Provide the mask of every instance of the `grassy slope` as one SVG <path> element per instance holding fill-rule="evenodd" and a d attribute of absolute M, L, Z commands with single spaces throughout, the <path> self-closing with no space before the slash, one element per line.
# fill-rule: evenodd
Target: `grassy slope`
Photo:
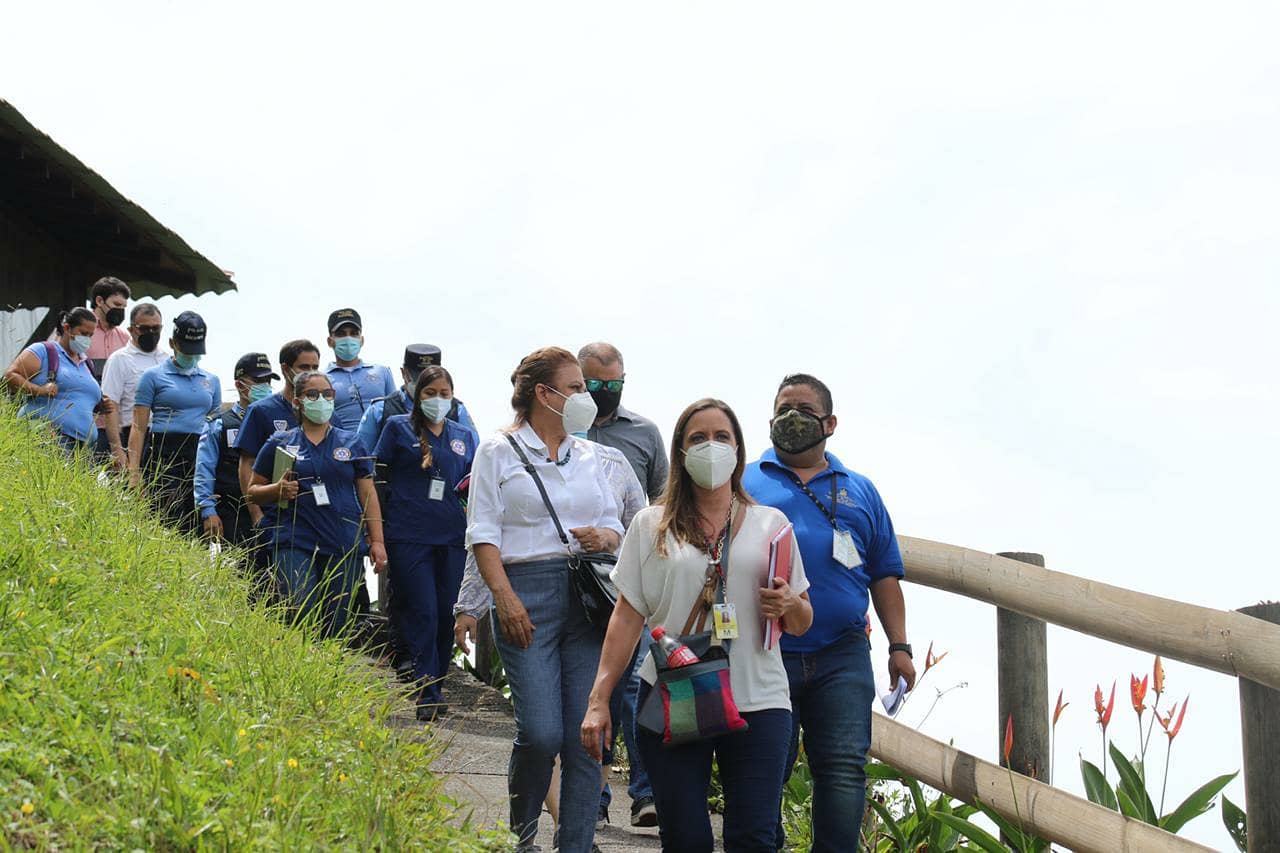
<path fill-rule="evenodd" d="M 335 643 L 320 644 L 245 604 L 247 585 L 230 562 L 211 562 L 208 552 L 168 531 L 117 487 L 99 485 L 84 464 L 70 466 L 28 423 L 18 422 L 8 401 L 0 401 L 0 829 L 0 848 L 352 848 L 479 849 L 493 842 L 469 826 L 454 826 L 451 806 L 427 770 L 432 749 L 384 725 L 396 701 L 383 680 Z"/>

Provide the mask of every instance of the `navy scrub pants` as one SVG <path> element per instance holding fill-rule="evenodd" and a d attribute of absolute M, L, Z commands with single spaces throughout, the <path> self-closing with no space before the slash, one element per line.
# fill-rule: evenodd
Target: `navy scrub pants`
<path fill-rule="evenodd" d="M 440 682 L 447 673 L 452 660 L 453 636 L 453 607 L 457 600 L 465 565 L 465 548 L 461 545 L 428 545 L 388 542 L 387 546 L 390 580 L 395 592 L 395 605 L 390 614 L 407 647 L 414 666 L 414 682 L 422 686 L 418 701 L 419 707 L 443 704 Z"/>

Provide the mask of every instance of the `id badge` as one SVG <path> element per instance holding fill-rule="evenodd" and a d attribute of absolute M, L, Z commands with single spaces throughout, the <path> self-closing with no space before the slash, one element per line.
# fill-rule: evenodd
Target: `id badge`
<path fill-rule="evenodd" d="M 317 506 L 330 506 L 330 501 L 327 492 L 326 486 L 321 482 L 317 481 L 313 486 L 312 493 Z"/>
<path fill-rule="evenodd" d="M 433 501 L 439 501 L 443 499 L 445 492 L 445 480 L 438 478 L 433 478 L 430 483 L 429 490 L 429 499 Z"/>
<path fill-rule="evenodd" d="M 736 609 L 735 605 L 728 603 L 714 605 L 713 612 L 715 638 L 722 640 L 731 640 L 739 637 L 739 628 L 736 616 Z"/>
<path fill-rule="evenodd" d="M 835 530 L 833 538 L 833 558 L 846 568 L 851 570 L 861 565 L 862 561 L 851 534 L 847 531 Z"/>

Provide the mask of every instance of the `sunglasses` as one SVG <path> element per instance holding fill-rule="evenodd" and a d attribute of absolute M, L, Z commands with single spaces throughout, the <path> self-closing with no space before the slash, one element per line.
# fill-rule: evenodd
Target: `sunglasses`
<path fill-rule="evenodd" d="M 335 399 L 335 390 L 331 389 L 309 389 L 302 392 L 301 395 L 305 400 L 316 401 L 322 397 L 327 400 L 332 401 Z"/>
<path fill-rule="evenodd" d="M 163 325 L 138 325 L 136 324 L 132 327 L 137 329 L 142 334 L 150 333 L 157 334 L 161 334 L 163 331 Z"/>
<path fill-rule="evenodd" d="M 585 384 L 588 392 L 597 392 L 605 388 L 610 392 L 615 393 L 622 392 L 625 379 L 604 380 L 594 379 L 586 379 Z"/>

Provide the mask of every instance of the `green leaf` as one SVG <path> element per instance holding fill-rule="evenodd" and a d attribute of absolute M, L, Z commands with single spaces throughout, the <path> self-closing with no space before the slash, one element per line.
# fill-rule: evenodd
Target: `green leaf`
<path fill-rule="evenodd" d="M 1203 785 L 1190 795 L 1172 812 L 1161 818 L 1159 825 L 1167 831 L 1176 834 L 1186 823 L 1212 809 L 1214 797 L 1239 774 L 1231 773 L 1213 779 Z"/>
<path fill-rule="evenodd" d="M 1222 800 L 1222 817 L 1224 825 L 1231 836 L 1238 850 L 1242 853 L 1247 852 L 1247 817 L 1244 811 L 1227 798 L 1224 793 Z"/>
<path fill-rule="evenodd" d="M 980 807 L 983 814 L 993 821 L 1003 835 L 1007 838 L 1015 840 L 1021 838 L 1023 834 L 1019 828 L 1011 821 L 1002 816 L 989 806 L 982 804 Z"/>
<path fill-rule="evenodd" d="M 1081 762 L 1081 772 L 1087 798 L 1093 803 L 1107 807 L 1114 811 L 1119 811 L 1119 806 L 1115 795 L 1101 771 L 1093 764 L 1082 758 Z"/>
<path fill-rule="evenodd" d="M 1118 798 L 1121 791 L 1127 794 L 1137 813 L 1129 815 L 1149 824 L 1159 826 L 1159 819 L 1147 793 L 1143 779 L 1139 773 L 1121 751 L 1112 742 L 1108 748 L 1121 779 L 1117 792 Z"/>
<path fill-rule="evenodd" d="M 896 849 L 903 850 L 907 849 L 907 839 L 896 819 L 885 805 L 874 799 L 869 799 L 868 803 L 878 814 L 883 825 L 893 837 L 894 842 L 898 845 Z"/>
<path fill-rule="evenodd" d="M 880 762 L 870 762 L 865 767 L 865 775 L 868 780 L 880 780 L 903 781 L 903 776 L 895 769 L 887 765 Z"/>
<path fill-rule="evenodd" d="M 971 841 L 983 850 L 989 853 L 1008 853 L 1007 849 L 1002 843 L 980 827 L 953 814 L 937 814 L 935 818 Z"/>
<path fill-rule="evenodd" d="M 910 777 L 905 777 L 904 782 L 910 791 L 916 813 L 922 822 L 927 821 L 929 813 L 929 808 L 921 787 L 918 781 Z"/>
<path fill-rule="evenodd" d="M 1115 791 L 1121 813 L 1127 817 L 1141 821 L 1143 820 L 1143 815 L 1139 807 L 1134 803 L 1125 786 L 1122 785 L 1117 787 Z"/>

